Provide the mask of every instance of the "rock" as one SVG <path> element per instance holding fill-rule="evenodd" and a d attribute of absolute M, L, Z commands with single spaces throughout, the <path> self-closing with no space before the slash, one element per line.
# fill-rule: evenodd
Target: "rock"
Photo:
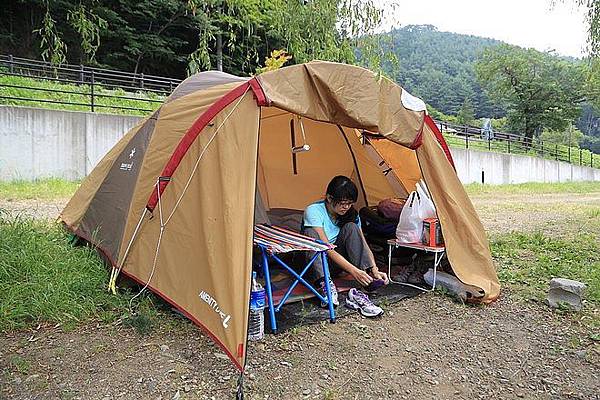
<path fill-rule="evenodd" d="M 576 311 L 580 311 L 582 307 L 582 299 L 586 285 L 580 282 L 563 278 L 553 278 L 550 283 L 548 295 L 546 301 L 549 306 L 553 308 L 558 308 L 564 305 Z"/>
<path fill-rule="evenodd" d="M 311 391 L 312 390 L 308 388 L 304 390 L 303 390 L 302 394 L 305 396 L 306 396 L 310 395 Z"/>
<path fill-rule="evenodd" d="M 160 350 L 163 352 L 167 352 L 165 351 L 169 350 L 169 346 L 165 344 L 161 345 L 160 346 Z"/>
<path fill-rule="evenodd" d="M 175 394 L 172 398 L 172 400 L 176 400 L 180 399 L 181 395 L 180 391 L 178 389 L 177 392 Z"/>
<path fill-rule="evenodd" d="M 587 351 L 585 350 L 579 350 L 575 351 L 575 354 L 579 357 L 585 359 L 587 354 Z"/>
<path fill-rule="evenodd" d="M 223 353 L 215 352 L 214 351 L 214 356 L 219 359 L 228 361 L 229 360 L 228 356 Z"/>
<path fill-rule="evenodd" d="M 292 367 L 292 364 L 288 362 L 284 361 L 282 361 L 279 363 L 283 366 Z"/>

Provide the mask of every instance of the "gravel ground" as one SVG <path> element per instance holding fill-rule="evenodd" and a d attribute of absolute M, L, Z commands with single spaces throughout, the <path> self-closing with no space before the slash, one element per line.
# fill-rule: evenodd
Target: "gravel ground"
<path fill-rule="evenodd" d="M 7 210 L 13 215 L 28 217 L 41 218 L 54 220 L 57 219 L 60 213 L 67 203 L 69 199 L 41 200 L 8 200 L 0 198 L 0 210 Z"/>
<path fill-rule="evenodd" d="M 423 295 L 388 306 L 382 318 L 373 320 L 352 315 L 332 324 L 301 326 L 276 336 L 270 335 L 260 342 L 250 344 L 245 383 L 246 398 L 254 399 L 600 399 L 600 346 L 585 329 L 582 323 L 587 314 L 564 314 L 553 312 L 540 303 L 521 300 L 519 296 L 505 289 L 500 299 L 491 305 L 479 307 L 465 306 L 439 294 Z M 100 325 L 91 323 L 66 332 L 61 326 L 41 326 L 29 331 L 13 332 L 0 337 L 0 398 L 21 399 L 225 399 L 233 397 L 237 373 L 223 354 L 192 324 L 173 316 L 173 322 L 143 337 L 120 325 Z M 483 196 L 472 199 L 491 235 L 514 230 L 534 230 L 553 233 L 579 229 L 586 207 L 600 207 L 600 192 L 582 195 L 504 196 Z M 63 203 L 11 202 L 10 207 L 0 201 L 0 208 L 35 211 L 36 216 L 55 218 Z"/>

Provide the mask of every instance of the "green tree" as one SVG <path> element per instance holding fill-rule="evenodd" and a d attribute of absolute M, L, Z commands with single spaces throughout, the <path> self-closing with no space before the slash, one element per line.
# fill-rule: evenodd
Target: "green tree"
<path fill-rule="evenodd" d="M 549 53 L 542 53 L 532 49 L 524 49 L 508 45 L 503 45 L 485 50 L 482 56 L 477 62 L 475 68 L 479 82 L 485 89 L 490 97 L 505 106 L 508 110 L 509 127 L 513 132 L 521 134 L 529 144 L 536 134 L 545 129 L 563 130 L 579 116 L 581 109 L 580 104 L 585 100 L 584 91 L 584 67 L 556 57 Z"/>
<path fill-rule="evenodd" d="M 194 14 L 201 10 L 207 17 L 207 22 L 199 33 L 198 47 L 190 57 L 191 71 L 220 65 L 220 60 L 226 58 L 226 53 L 238 49 L 247 59 L 244 64 L 256 63 L 275 49 L 284 49 L 292 58 L 291 63 L 300 63 L 317 59 L 361 64 L 380 71 L 384 62 L 393 65 L 396 59 L 394 53 L 386 51 L 383 45 L 391 43 L 387 36 L 374 34 L 384 21 L 384 8 L 376 6 L 376 2 L 372 0 L 314 0 L 308 1 L 292 0 L 187 0 L 191 10 Z M 387 4 L 387 8 L 395 8 L 393 4 Z M 393 15 L 392 9 L 388 14 Z"/>
<path fill-rule="evenodd" d="M 569 146 L 574 147 L 579 147 L 580 143 L 584 136 L 582 132 L 578 129 L 572 125 L 564 130 L 544 130 L 540 136 L 541 140 L 546 143 L 560 144 Z"/>
<path fill-rule="evenodd" d="M 223 70 L 238 75 L 248 74 L 254 71 L 259 62 L 260 58 L 266 56 L 271 50 L 280 47 L 280 40 L 271 32 L 272 16 L 275 11 L 276 4 L 271 0 L 187 0 L 188 11 L 198 20 L 196 46 L 188 57 L 188 73 L 211 69 Z"/>
<path fill-rule="evenodd" d="M 471 125 L 474 123 L 475 119 L 473 104 L 469 98 L 465 98 L 461 107 L 457 115 L 457 122 L 462 125 Z"/>
<path fill-rule="evenodd" d="M 500 117 L 505 115 L 506 111 L 499 106 L 491 103 L 487 95 L 481 88 L 475 77 L 474 64 L 481 52 L 486 48 L 501 45 L 500 41 L 467 35 L 439 31 L 433 25 L 410 25 L 405 27 L 393 30 L 387 34 L 393 42 L 393 47 L 392 51 L 396 54 L 400 67 L 396 72 L 388 71 L 394 79 L 413 94 L 424 99 L 429 104 L 448 115 L 456 115 L 460 110 L 465 98 L 469 98 L 473 105 L 476 117 Z"/>
<path fill-rule="evenodd" d="M 383 64 L 394 60 L 394 54 L 381 45 L 387 41 L 387 36 L 375 34 L 384 22 L 384 8 L 377 6 L 375 0 L 112 0 L 13 0 L 4 5 L 0 18 L 0 46 L 4 52 L 18 56 L 34 58 L 42 57 L 54 63 L 90 63 L 106 67 L 150 74 L 178 77 L 201 70 L 220 69 L 239 75 L 252 74 L 273 49 L 283 49 L 292 56 L 291 64 L 317 59 L 358 63 L 381 70 Z M 395 6 L 386 4 L 387 9 Z"/>

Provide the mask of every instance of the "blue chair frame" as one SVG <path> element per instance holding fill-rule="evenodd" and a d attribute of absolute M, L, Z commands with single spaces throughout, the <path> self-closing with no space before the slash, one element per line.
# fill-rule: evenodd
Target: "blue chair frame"
<path fill-rule="evenodd" d="M 333 305 L 330 284 L 330 274 L 327 259 L 327 250 L 319 251 L 315 254 L 299 274 L 292 268 L 283 261 L 274 253 L 270 253 L 266 247 L 259 244 L 262 256 L 262 263 L 268 299 L 270 322 L 273 333 L 277 333 L 277 324 L 275 316 L 275 312 L 280 312 L 282 307 L 288 299 L 295 287 L 300 283 L 306 287 L 321 301 L 328 304 L 329 315 L 331 324 L 335 322 L 335 313 Z M 270 257 L 274 260 L 292 275 L 295 279 L 277 305 L 274 305 L 271 281 L 271 277 L 268 258 Z M 311 284 L 306 281 L 303 277 L 313 264 L 317 257 L 321 257 L 323 265 L 326 293 L 326 298 L 321 295 Z"/>

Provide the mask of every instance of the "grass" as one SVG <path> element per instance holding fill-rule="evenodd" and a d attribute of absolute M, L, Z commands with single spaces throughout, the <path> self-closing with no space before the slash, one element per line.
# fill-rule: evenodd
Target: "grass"
<path fill-rule="evenodd" d="M 16 355 L 10 358 L 10 364 L 16 372 L 18 372 L 22 374 L 27 374 L 29 371 L 31 367 L 31 362 L 20 356 Z"/>
<path fill-rule="evenodd" d="M 91 89 L 89 85 L 79 85 L 62 83 L 53 81 L 4 75 L 0 75 L 0 96 L 22 98 L 30 100 L 20 100 L 0 98 L 0 104 L 45 108 L 75 111 L 91 111 L 91 97 L 90 93 Z M 94 94 L 111 97 L 95 97 L 94 101 L 97 112 L 137 115 L 146 115 L 151 111 L 142 110 L 156 110 L 167 97 L 150 92 L 127 92 L 122 89 L 110 89 L 104 88 L 100 85 L 94 85 Z M 58 101 L 71 104 L 50 103 L 46 101 Z M 50 90 L 61 90 L 69 93 L 50 92 Z M 17 88 L 2 86 L 3 85 L 21 86 Z M 114 107 L 124 107 L 132 109 L 120 109 Z M 157 101 L 159 102 L 150 102 L 149 100 Z"/>
<path fill-rule="evenodd" d="M 68 181 L 63 179 L 54 178 L 31 181 L 18 181 L 4 182 L 0 181 L 0 198 L 4 199 L 17 200 L 29 199 L 50 200 L 63 198 L 67 198 L 73 195 L 79 185 L 79 182 Z"/>
<path fill-rule="evenodd" d="M 600 234 L 583 233 L 567 238 L 561 238 L 549 237 L 540 232 L 532 233 L 513 232 L 495 237 L 491 244 L 492 254 L 499 265 L 498 274 L 502 283 L 509 286 L 528 298 L 542 300 L 546 294 L 549 281 L 555 277 L 567 278 L 583 282 L 587 285 L 587 300 L 600 307 Z"/>
<path fill-rule="evenodd" d="M 129 307 L 129 301 L 134 293 L 130 291 L 122 291 L 117 295 L 110 294 L 107 290 L 109 271 L 100 259 L 95 249 L 83 246 L 74 246 L 70 244 L 70 236 L 59 224 L 18 217 L 12 217 L 0 212 L 0 307 L 0 331 L 23 329 L 39 323 L 61 323 L 67 329 L 89 320 L 98 320 L 105 323 L 115 322 L 120 319 L 140 333 L 145 334 L 151 331 L 163 318 L 164 304 L 147 292 L 135 301 L 133 315 Z"/>
<path fill-rule="evenodd" d="M 69 244 L 68 235 L 58 224 L 44 222 L 21 218 L 11 218 L 0 214 L 0 295 L 0 330 L 19 329 L 35 323 L 49 322 L 74 323 L 100 316 L 110 321 L 121 315 L 126 307 L 126 296 L 111 296 L 106 289 L 108 270 L 102 263 L 94 250 L 86 247 L 74 247 Z"/>
<path fill-rule="evenodd" d="M 504 194 L 541 194 L 564 193 L 584 194 L 594 192 L 600 192 L 600 182 L 564 182 L 562 183 L 529 183 L 501 185 L 484 185 L 476 183 L 464 185 L 468 195 Z"/>

